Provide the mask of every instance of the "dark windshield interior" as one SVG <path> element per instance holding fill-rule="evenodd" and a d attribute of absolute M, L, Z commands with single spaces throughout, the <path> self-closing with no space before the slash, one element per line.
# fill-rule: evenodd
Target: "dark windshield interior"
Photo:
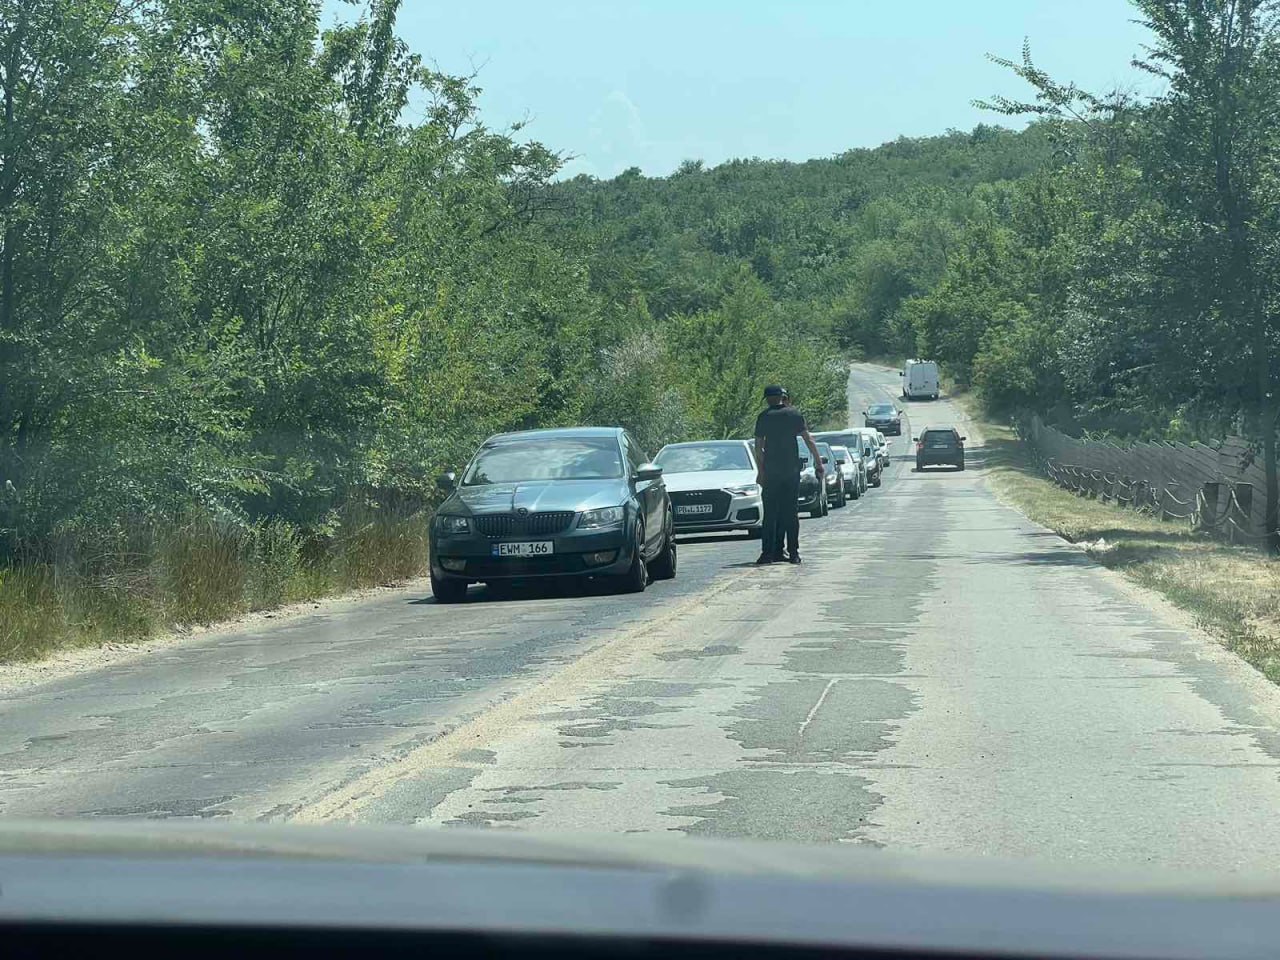
<path fill-rule="evenodd" d="M 895 411 L 895 407 L 890 404 L 877 404 L 869 407 L 869 413 L 873 415 L 892 415 Z"/>
<path fill-rule="evenodd" d="M 466 486 L 541 480 L 572 480 L 618 478 L 623 476 L 622 459 L 617 441 L 613 437 L 591 438 L 558 437 L 505 441 L 482 447 L 462 482 Z"/>
<path fill-rule="evenodd" d="M 751 470 L 752 465 L 745 446 L 737 443 L 667 446 L 658 455 L 655 462 L 662 466 L 666 473 Z"/>

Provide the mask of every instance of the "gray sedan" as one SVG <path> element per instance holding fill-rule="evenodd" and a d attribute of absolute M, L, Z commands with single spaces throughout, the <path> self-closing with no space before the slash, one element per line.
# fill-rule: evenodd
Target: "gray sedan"
<path fill-rule="evenodd" d="M 575 428 L 502 434 L 485 441 L 459 480 L 450 472 L 440 482 L 450 493 L 435 516 L 430 551 L 432 592 L 439 602 L 463 601 L 469 583 L 548 577 L 608 577 L 624 592 L 643 592 L 649 580 L 675 577 L 677 557 L 670 500 L 662 479 L 662 467 L 649 462 L 636 441 L 622 428 Z"/>

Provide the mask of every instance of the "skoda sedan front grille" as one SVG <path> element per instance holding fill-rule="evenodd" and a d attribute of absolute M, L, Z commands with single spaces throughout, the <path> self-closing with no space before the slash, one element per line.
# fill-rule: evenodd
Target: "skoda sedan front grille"
<path fill-rule="evenodd" d="M 477 531 L 490 538 L 502 538 L 532 536 L 546 536 L 560 533 L 569 528 L 576 514 L 571 511 L 533 512 L 523 515 L 516 513 L 480 515 L 473 517 Z"/>

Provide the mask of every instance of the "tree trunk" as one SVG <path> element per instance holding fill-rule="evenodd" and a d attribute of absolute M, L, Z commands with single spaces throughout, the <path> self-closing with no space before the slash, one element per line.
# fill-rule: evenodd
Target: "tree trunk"
<path fill-rule="evenodd" d="M 18 46 L 16 39 L 8 61 L 5 66 L 4 89 L 4 149 L 0 164 L 4 176 L 3 201 L 0 205 L 0 220 L 4 225 L 0 269 L 0 329 L 7 332 L 13 328 L 15 291 L 14 264 L 17 232 L 12 209 L 17 183 L 16 160 L 14 124 L 15 114 L 15 91 L 18 66 Z"/>
<path fill-rule="evenodd" d="M 1280 479 L 1277 475 L 1277 451 L 1276 436 L 1278 421 L 1280 417 L 1280 408 L 1273 399 L 1266 404 L 1261 420 L 1265 479 L 1265 497 L 1264 526 L 1267 548 L 1273 554 L 1280 554 Z"/>

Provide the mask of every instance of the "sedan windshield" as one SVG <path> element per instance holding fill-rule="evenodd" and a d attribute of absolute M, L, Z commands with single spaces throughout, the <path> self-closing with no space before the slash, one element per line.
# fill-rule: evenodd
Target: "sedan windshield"
<path fill-rule="evenodd" d="M 659 453 L 655 462 L 662 466 L 667 474 L 676 473 L 714 471 L 733 471 L 752 470 L 752 465 L 745 446 L 739 443 L 707 443 L 664 447 Z"/>
<path fill-rule="evenodd" d="M 890 404 L 877 404 L 869 407 L 869 414 L 875 416 L 890 416 L 894 414 L 895 410 L 894 406 Z"/>
<path fill-rule="evenodd" d="M 621 455 L 617 441 L 611 437 L 557 437 L 548 438 L 505 441 L 482 447 L 466 474 L 463 484 L 467 486 L 541 480 L 571 480 L 620 478 L 623 474 Z"/>

